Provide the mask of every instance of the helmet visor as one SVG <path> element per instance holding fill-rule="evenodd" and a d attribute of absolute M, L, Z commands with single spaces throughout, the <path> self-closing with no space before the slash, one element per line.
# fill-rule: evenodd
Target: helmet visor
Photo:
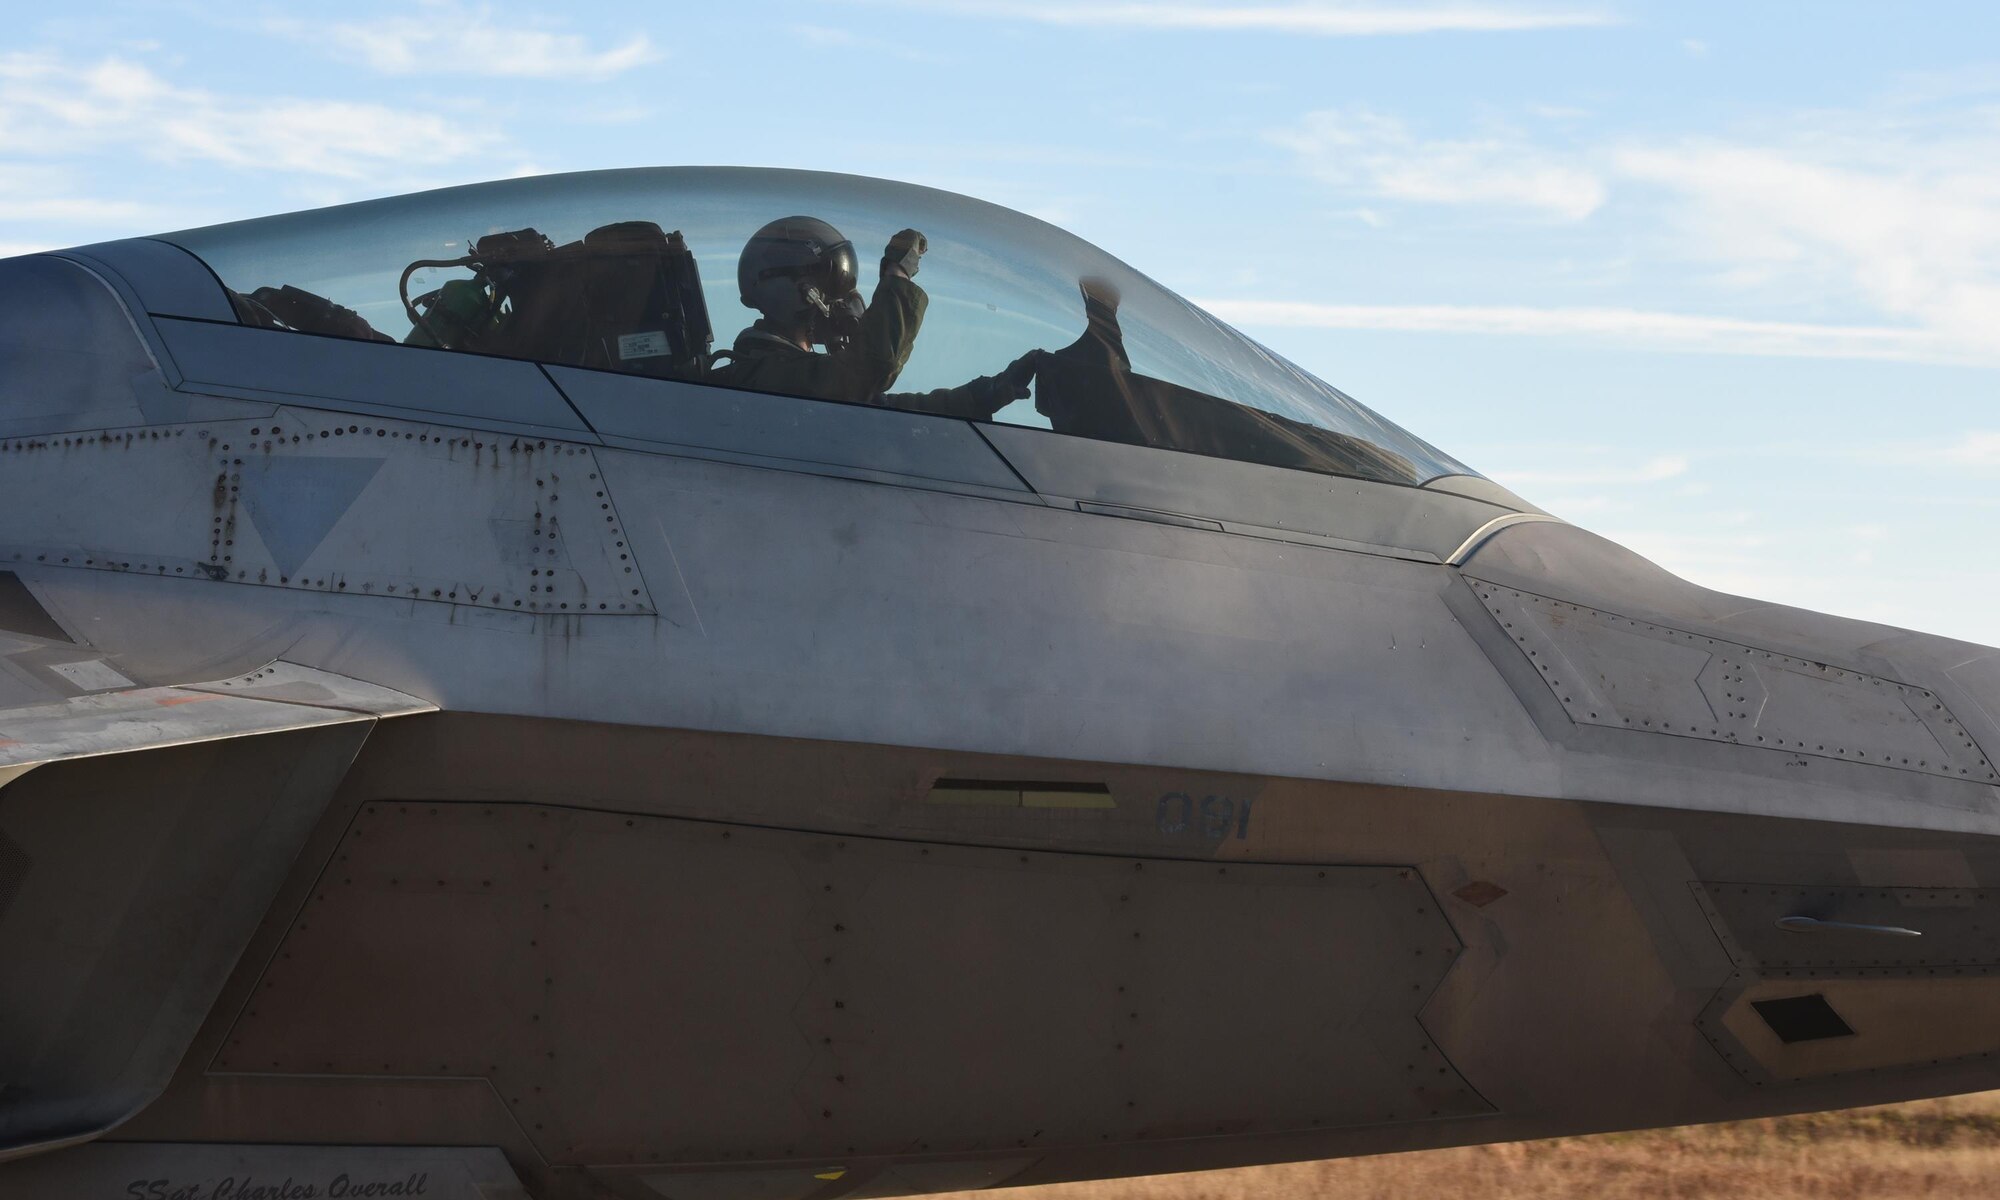
<path fill-rule="evenodd" d="M 830 298 L 842 297 L 856 290 L 858 283 L 858 262 L 852 242 L 843 240 L 826 248 L 821 254 L 822 286 Z"/>

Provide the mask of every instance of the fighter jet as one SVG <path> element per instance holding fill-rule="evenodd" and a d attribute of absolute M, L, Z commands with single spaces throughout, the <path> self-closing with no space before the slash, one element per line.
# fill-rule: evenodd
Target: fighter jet
<path fill-rule="evenodd" d="M 0 1168 L 0 1197 L 833 1200 L 1357 1155 L 1850 1106 L 2000 1086 L 2000 650 L 1710 592 L 1520 498 L 1083 241 L 1020 213 L 928 188 L 804 171 L 682 168 L 520 178 L 0 261 Z"/>

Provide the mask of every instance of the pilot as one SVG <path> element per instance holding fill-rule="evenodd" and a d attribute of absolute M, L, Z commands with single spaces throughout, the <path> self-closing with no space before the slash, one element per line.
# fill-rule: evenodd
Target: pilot
<path fill-rule="evenodd" d="M 863 307 L 857 288 L 857 264 L 853 245 L 830 224 L 811 217 L 795 216 L 771 222 L 751 236 L 738 262 L 741 302 L 763 315 L 736 338 L 729 361 L 710 372 L 710 380 L 730 386 L 983 420 L 1015 400 L 1025 398 L 1041 351 L 1031 351 L 996 375 L 983 376 L 961 386 L 922 393 L 887 393 L 910 357 L 928 305 L 927 293 L 913 281 L 928 242 L 919 231 L 907 229 L 895 235 L 885 249 L 872 302 Z"/>

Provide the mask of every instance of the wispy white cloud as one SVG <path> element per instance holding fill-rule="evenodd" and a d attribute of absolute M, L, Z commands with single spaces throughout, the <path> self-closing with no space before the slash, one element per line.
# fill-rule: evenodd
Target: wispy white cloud
<path fill-rule="evenodd" d="M 0 170 L 17 169 L 22 158 L 77 159 L 83 152 L 113 149 L 167 162 L 206 162 L 244 170 L 359 180 L 389 169 L 451 161 L 492 149 L 499 137 L 430 112 L 365 102 L 274 96 L 230 96 L 170 82 L 142 64 L 115 57 L 79 64 L 46 54 L 0 54 L 0 154 L 14 156 Z"/>
<path fill-rule="evenodd" d="M 1347 306 L 1244 299 L 1216 303 L 1218 313 L 1249 324 L 1609 339 L 1632 345 L 1697 352 L 2000 366 L 2000 87 L 1989 73 L 1982 92 L 1956 78 L 1946 100 L 1920 90 L 1841 111 L 1798 114 L 1729 136 L 1613 141 L 1562 148 L 1505 128 L 1467 138 L 1425 139 L 1394 119 L 1363 111 L 1311 113 L 1268 139 L 1292 151 L 1303 169 L 1345 191 L 1406 203 L 1474 206 L 1497 212 L 1528 211 L 1571 220 L 1594 214 L 1629 231 L 1621 289 L 1648 273 L 1695 297 L 1693 313 L 1590 306 Z M 1790 317 L 1803 309 L 1845 316 L 1817 323 Z"/>
<path fill-rule="evenodd" d="M 1709 139 L 1622 149 L 1614 158 L 1620 174 L 1668 193 L 1690 256 L 1724 266 L 1723 281 L 1745 292 L 1845 296 L 1975 352 L 1991 352 L 2000 320 L 2000 123 L 1990 112 L 1958 128 L 1871 118 L 1865 114 L 1829 114 L 1822 127 L 1804 129 L 1764 142 Z"/>
<path fill-rule="evenodd" d="M 1973 350 L 1936 332 L 1914 328 L 1824 325 L 1618 308 L 1431 305 L 1344 305 L 1249 299 L 1209 299 L 1200 305 L 1228 322 L 1250 326 L 1607 339 L 1643 348 L 1721 354 L 1949 362 L 1979 361 Z M 2000 362 L 2000 346 L 1990 350 L 1987 361 Z"/>
<path fill-rule="evenodd" d="M 1370 36 L 1465 32 L 1510 32 L 1600 26 L 1616 23 L 1616 17 L 1601 9 L 1576 7 L 1541 7 L 1483 2 L 1398 4 L 1312 0 L 1280 4 L 1180 3 L 1048 3 L 1041 0 L 951 0 L 925 8 L 1067 26 L 1092 26 L 1162 31 L 1259 32 L 1323 36 Z"/>
<path fill-rule="evenodd" d="M 50 225 L 72 226 L 109 222 L 130 222 L 154 211 L 134 200 L 97 198 L 80 194 L 84 190 L 72 171 L 56 166 L 0 160 L 0 222 L 32 222 Z"/>
<path fill-rule="evenodd" d="M 1946 461 L 1978 467 L 2000 467 L 2000 432 L 1980 431 L 1966 434 L 1954 444 L 1944 449 L 1940 456 Z"/>
<path fill-rule="evenodd" d="M 1220 306 L 1244 322 L 1342 328 L 1596 337 L 1691 351 L 2000 366 L 2000 75 L 1989 71 L 1919 82 L 1847 109 L 1769 117 L 1736 133 L 1679 138 L 1579 140 L 1575 129 L 1488 127 L 1464 136 L 1426 137 L 1394 118 L 1363 110 L 1311 112 L 1265 138 L 1291 152 L 1298 166 L 1345 196 L 1367 196 L 1395 221 L 1399 205 L 1453 205 L 1498 214 L 1525 212 L 1622 232 L 1616 286 L 1625 291 L 1649 277 L 1673 289 L 1693 313 L 1598 307 L 1339 306 L 1237 301 Z M 1823 322 L 1798 320 L 1800 312 L 1836 314 Z"/>
<path fill-rule="evenodd" d="M 660 59 L 662 54 L 644 33 L 635 33 L 610 48 L 597 49 L 581 35 L 534 27 L 534 19 L 511 16 L 502 20 L 487 6 L 469 8 L 446 0 L 418 4 L 419 12 L 367 21 L 313 22 L 289 18 L 269 22 L 269 31 L 323 47 L 335 56 L 388 75 L 447 74 L 582 81 L 603 80 Z"/>
<path fill-rule="evenodd" d="M 1562 220 L 1582 220 L 1605 203 L 1605 183 L 1587 163 L 1547 151 L 1506 130 L 1466 139 L 1428 139 L 1417 136 L 1401 121 L 1365 110 L 1329 110 L 1309 113 L 1291 127 L 1267 133 L 1267 140 L 1292 152 L 1301 170 L 1334 186 L 1392 200 L 1524 210 Z"/>

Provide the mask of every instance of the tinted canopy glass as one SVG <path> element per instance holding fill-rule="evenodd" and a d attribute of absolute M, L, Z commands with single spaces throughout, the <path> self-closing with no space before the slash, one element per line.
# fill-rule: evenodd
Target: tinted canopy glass
<path fill-rule="evenodd" d="M 679 378 L 696 382 L 951 413 L 1111 440 L 1407 484 L 1470 470 L 1088 243 L 1026 215 L 943 191 L 838 174 L 733 168 L 658 168 L 547 176 L 447 189 L 166 235 L 207 262 L 233 294 L 244 323 Z M 771 319 L 774 302 L 798 296 L 799 328 Z M 914 269 L 914 280 L 876 280 L 884 258 Z M 744 250 L 762 232 L 755 256 Z"/>

